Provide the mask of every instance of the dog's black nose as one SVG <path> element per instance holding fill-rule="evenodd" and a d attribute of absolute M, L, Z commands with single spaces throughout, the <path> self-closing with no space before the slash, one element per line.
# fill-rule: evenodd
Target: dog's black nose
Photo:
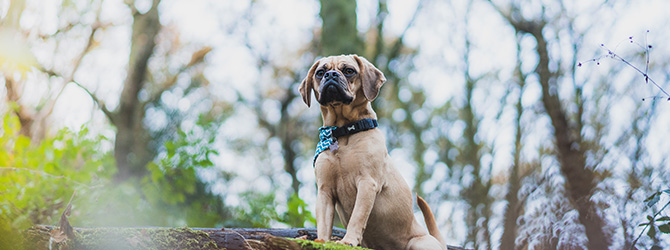
<path fill-rule="evenodd" d="M 337 80 L 338 77 L 339 79 L 339 74 L 338 72 L 334 70 L 330 70 L 325 73 L 324 78 L 326 80 Z"/>

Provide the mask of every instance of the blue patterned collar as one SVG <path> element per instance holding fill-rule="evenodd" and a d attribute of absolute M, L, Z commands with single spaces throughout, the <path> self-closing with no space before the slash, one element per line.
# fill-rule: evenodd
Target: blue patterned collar
<path fill-rule="evenodd" d="M 353 134 L 359 132 L 364 131 L 378 127 L 377 120 L 373 119 L 364 119 L 345 125 L 341 127 L 331 126 L 325 126 L 319 128 L 319 141 L 316 147 L 316 151 L 313 160 L 313 167 L 319 154 L 329 148 L 331 152 L 337 150 L 339 147 L 338 143 L 337 138 L 340 137 Z"/>

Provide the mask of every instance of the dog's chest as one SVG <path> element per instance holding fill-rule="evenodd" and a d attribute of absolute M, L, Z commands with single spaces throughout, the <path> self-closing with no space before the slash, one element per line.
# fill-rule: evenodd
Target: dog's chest
<path fill-rule="evenodd" d="M 323 178 L 317 178 L 318 186 L 323 187 L 328 187 L 337 199 L 340 200 L 341 205 L 344 210 L 349 210 L 353 209 L 355 198 L 359 190 L 358 184 L 361 179 L 375 179 L 381 186 L 385 182 L 387 170 L 387 166 L 385 157 L 375 157 L 372 152 L 364 150 L 351 150 L 349 145 L 341 148 L 333 152 L 328 152 L 324 158 L 324 164 L 317 167 L 317 176 Z"/>

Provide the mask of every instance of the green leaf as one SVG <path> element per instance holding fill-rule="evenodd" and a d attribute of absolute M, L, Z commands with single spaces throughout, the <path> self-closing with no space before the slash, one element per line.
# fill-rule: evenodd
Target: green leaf
<path fill-rule="evenodd" d="M 648 236 L 653 239 L 656 238 L 656 227 L 653 225 L 652 225 L 647 233 Z"/>
<path fill-rule="evenodd" d="M 170 158 L 174 156 L 176 152 L 176 148 L 177 148 L 173 142 L 171 141 L 169 141 L 164 144 L 166 148 L 168 154 L 168 158 Z"/>
<path fill-rule="evenodd" d="M 670 223 L 665 223 L 667 224 L 664 224 L 658 227 L 660 232 L 664 233 L 665 234 L 670 234 Z"/>
<path fill-rule="evenodd" d="M 648 207 L 652 207 L 653 206 L 660 200 L 660 196 L 661 192 L 659 191 L 660 192 L 656 192 L 644 200 L 644 202 L 646 202 Z"/>
<path fill-rule="evenodd" d="M 670 217 L 668 216 L 664 216 L 662 217 L 661 217 L 655 221 L 670 221 Z"/>

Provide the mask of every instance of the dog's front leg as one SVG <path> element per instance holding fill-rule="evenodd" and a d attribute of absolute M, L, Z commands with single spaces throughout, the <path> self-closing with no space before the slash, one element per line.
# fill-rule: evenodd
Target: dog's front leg
<path fill-rule="evenodd" d="M 368 219 L 373 207 L 375 199 L 380 187 L 374 179 L 370 178 L 359 180 L 357 187 L 357 193 L 354 207 L 350 218 L 348 222 L 347 231 L 344 238 L 337 243 L 339 243 L 358 246 L 361 241 L 363 233 L 367 224 Z"/>
<path fill-rule="evenodd" d="M 334 208 L 335 204 L 331 194 L 324 190 L 320 188 L 317 195 L 316 217 L 317 223 L 317 235 L 318 239 L 325 241 L 329 241 L 332 234 L 333 223 L 334 215 Z"/>

